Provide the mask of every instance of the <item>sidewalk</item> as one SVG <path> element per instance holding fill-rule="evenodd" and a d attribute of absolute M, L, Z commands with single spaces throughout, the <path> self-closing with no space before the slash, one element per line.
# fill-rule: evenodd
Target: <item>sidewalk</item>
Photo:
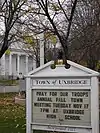
<path fill-rule="evenodd" d="M 19 85 L 15 86 L 8 86 L 0 85 L 0 93 L 13 92 L 19 92 L 19 87 L 20 89 Z"/>

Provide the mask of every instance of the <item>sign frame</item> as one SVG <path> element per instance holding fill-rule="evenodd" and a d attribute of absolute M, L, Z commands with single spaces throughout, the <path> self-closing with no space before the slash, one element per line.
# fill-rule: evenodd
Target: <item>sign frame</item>
<path fill-rule="evenodd" d="M 62 132 L 75 133 L 99 133 L 99 85 L 98 78 L 99 74 L 95 73 L 97 74 L 92 73 L 94 74 L 89 73 L 91 74 L 86 73 L 88 74 L 81 75 L 69 75 L 65 76 L 62 75 L 58 77 L 59 76 L 50 76 L 50 78 L 48 74 L 48 76 L 43 76 L 31 75 L 26 76 L 26 133 L 33 133 L 33 130 L 37 130 L 54 131 Z M 32 123 L 32 90 L 35 89 L 44 89 L 48 88 L 48 87 L 52 89 L 57 89 L 59 87 L 59 89 L 74 89 L 72 88 L 83 89 L 90 88 L 91 90 L 91 126 L 80 126 L 72 125 L 74 126 L 68 125 L 64 126 L 54 125 L 51 126 L 50 124 L 44 125 L 40 123 L 36 124 L 37 123 Z M 77 87 L 72 86 L 45 86 L 41 85 L 39 86 L 37 85 L 33 86 L 32 81 L 33 80 L 38 79 L 36 78 L 40 79 L 49 78 L 54 79 L 71 78 L 82 78 L 80 79 L 89 78 L 90 80 L 90 87 L 89 85 L 80 87 L 81 86 L 75 86 Z M 60 128 L 61 127 L 63 128 Z"/>

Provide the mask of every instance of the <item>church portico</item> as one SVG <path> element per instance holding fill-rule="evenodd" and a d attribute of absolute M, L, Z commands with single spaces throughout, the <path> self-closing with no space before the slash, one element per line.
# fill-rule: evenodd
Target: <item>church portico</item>
<path fill-rule="evenodd" d="M 35 62 L 32 56 L 30 56 L 26 53 L 22 52 L 17 52 L 11 51 L 10 54 L 4 54 L 1 59 L 0 66 L 0 75 L 7 75 L 12 76 L 12 75 L 16 77 L 19 77 L 20 73 L 22 76 L 26 74 L 30 71 L 34 69 L 33 67 L 33 64 L 35 64 Z M 37 65 L 34 65 L 35 66 Z"/>

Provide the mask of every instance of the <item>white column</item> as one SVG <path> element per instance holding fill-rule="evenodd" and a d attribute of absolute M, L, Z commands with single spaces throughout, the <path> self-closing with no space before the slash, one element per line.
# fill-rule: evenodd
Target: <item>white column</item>
<path fill-rule="evenodd" d="M 1 59 L 1 75 L 5 75 L 5 54 L 4 54 Z"/>
<path fill-rule="evenodd" d="M 28 74 L 28 56 L 26 54 L 26 74 Z"/>
<path fill-rule="evenodd" d="M 12 54 L 10 54 L 9 57 L 9 75 L 12 75 Z"/>
<path fill-rule="evenodd" d="M 19 60 L 20 62 L 20 55 L 18 53 L 17 58 L 17 75 L 19 76 L 20 63 Z"/>

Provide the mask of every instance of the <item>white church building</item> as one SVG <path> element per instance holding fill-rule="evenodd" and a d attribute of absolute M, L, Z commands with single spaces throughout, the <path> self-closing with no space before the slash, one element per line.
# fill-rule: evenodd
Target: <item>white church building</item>
<path fill-rule="evenodd" d="M 17 46 L 17 48 L 14 44 L 14 46 L 12 46 L 8 49 L 7 53 L 6 51 L 5 53 L 0 60 L 0 75 L 5 76 L 10 76 L 19 77 L 19 75 L 25 75 L 30 71 L 31 71 L 36 68 L 36 62 L 34 58 L 27 53 L 29 52 L 26 52 L 22 49 Z"/>

